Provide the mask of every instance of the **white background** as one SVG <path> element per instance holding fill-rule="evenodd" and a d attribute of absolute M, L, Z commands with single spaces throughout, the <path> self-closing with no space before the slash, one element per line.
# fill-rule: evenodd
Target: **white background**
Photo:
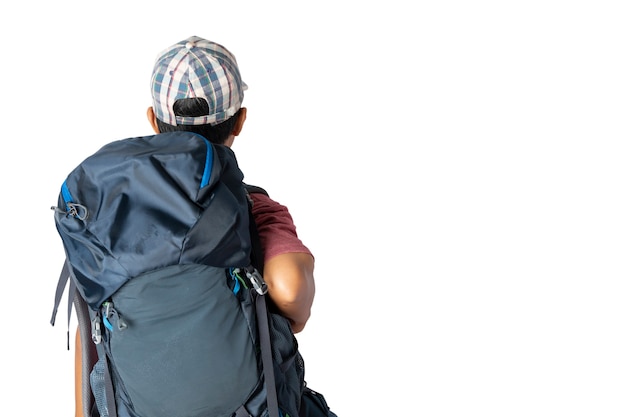
<path fill-rule="evenodd" d="M 626 416 L 625 266 L 626 230 L 625 210 L 626 15 L 619 1 L 320 1 L 316 2 L 256 1 L 4 2 L 0 14 L 0 114 L 2 144 L 3 315 L 1 367 L 3 415 L 73 416 L 73 351 L 66 351 L 65 307 L 60 310 L 55 328 L 48 323 L 63 251 L 50 211 L 66 173 L 108 141 L 152 133 L 144 115 L 150 103 L 149 78 L 154 58 L 164 48 L 193 34 L 222 43 L 236 55 L 248 89 L 244 102 L 250 117 L 234 148 L 248 183 L 264 186 L 275 199 L 289 206 L 301 237 L 316 255 L 317 296 L 311 321 L 298 338 L 306 363 L 309 386 L 323 393 L 338 416 Z"/>

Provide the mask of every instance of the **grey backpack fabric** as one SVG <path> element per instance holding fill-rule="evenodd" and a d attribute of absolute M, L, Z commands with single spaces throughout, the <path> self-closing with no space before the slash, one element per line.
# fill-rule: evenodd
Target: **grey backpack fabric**
<path fill-rule="evenodd" d="M 54 324 L 61 297 L 69 281 L 70 300 L 76 307 L 82 339 L 96 349 L 84 349 L 90 390 L 83 391 L 84 402 L 95 405 L 88 411 L 94 417 L 263 417 L 298 417 L 302 395 L 305 390 L 303 361 L 288 321 L 277 313 L 266 296 L 267 289 L 262 277 L 262 252 L 250 210 L 251 199 L 234 154 L 229 148 L 211 144 L 201 136 L 186 131 L 120 140 L 106 145 L 75 168 L 62 185 L 55 211 L 55 223 L 65 249 L 66 259 L 58 284 L 51 323 Z"/>

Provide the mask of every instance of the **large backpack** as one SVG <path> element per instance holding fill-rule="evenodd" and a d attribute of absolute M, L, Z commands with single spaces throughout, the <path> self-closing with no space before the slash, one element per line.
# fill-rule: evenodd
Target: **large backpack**
<path fill-rule="evenodd" d="M 119 140 L 106 145 L 77 166 L 63 183 L 55 211 L 55 223 L 67 256 L 59 280 L 51 322 L 53 326 L 61 297 L 69 281 L 68 300 L 87 312 L 97 361 L 89 371 L 91 392 L 82 395 L 93 395 L 94 405 L 90 415 L 104 417 L 267 417 L 297 417 L 301 409 L 301 395 L 311 393 L 304 383 L 304 363 L 287 319 L 275 312 L 262 277 L 262 252 L 250 210 L 251 198 L 233 152 L 225 146 L 213 145 L 201 136 L 185 131 Z"/>

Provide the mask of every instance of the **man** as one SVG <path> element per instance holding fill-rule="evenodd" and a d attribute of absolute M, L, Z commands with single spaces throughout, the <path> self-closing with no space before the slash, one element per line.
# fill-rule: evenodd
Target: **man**
<path fill-rule="evenodd" d="M 222 45 L 193 36 L 164 50 L 157 59 L 153 70 L 151 82 L 153 105 L 147 112 L 148 119 L 156 133 L 183 130 L 201 134 L 213 143 L 231 147 L 235 139 L 241 132 L 246 119 L 247 109 L 241 106 L 246 86 L 242 79 L 234 56 Z M 299 239 L 291 216 L 286 208 L 264 195 L 253 193 L 253 213 L 265 252 L 264 278 L 267 283 L 270 296 L 283 315 L 290 320 L 294 333 L 301 332 L 309 318 L 315 291 L 313 274 L 314 260 L 310 251 Z"/>
<path fill-rule="evenodd" d="M 153 104 L 147 111 L 148 120 L 156 133 L 183 130 L 198 133 L 214 144 L 231 147 L 241 132 L 246 119 L 247 109 L 242 107 L 243 93 L 247 86 L 242 80 L 235 58 L 226 48 L 213 42 L 194 36 L 165 49 L 158 57 L 154 66 L 151 82 Z M 314 259 L 310 251 L 298 238 L 293 220 L 287 208 L 262 193 L 250 193 L 253 204 L 252 213 L 257 226 L 264 251 L 264 275 L 270 297 L 278 309 L 290 321 L 294 334 L 302 331 L 309 318 L 315 293 L 314 272 Z M 76 416 L 82 416 L 81 343 L 77 332 L 75 353 L 76 367 Z"/>

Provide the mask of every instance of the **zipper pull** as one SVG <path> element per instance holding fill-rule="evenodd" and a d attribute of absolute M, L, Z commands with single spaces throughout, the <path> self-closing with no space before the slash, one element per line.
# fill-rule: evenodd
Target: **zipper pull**
<path fill-rule="evenodd" d="M 104 310 L 104 319 L 103 319 L 105 327 L 111 331 L 113 331 L 113 326 L 109 319 L 109 318 L 114 317 L 116 318 L 117 326 L 117 330 L 123 331 L 128 327 L 127 323 L 115 309 L 112 302 L 103 302 Z"/>

